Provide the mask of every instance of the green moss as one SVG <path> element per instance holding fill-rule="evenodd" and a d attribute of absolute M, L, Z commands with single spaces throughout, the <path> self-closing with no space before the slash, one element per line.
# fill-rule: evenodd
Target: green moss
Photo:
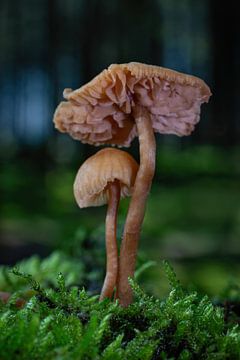
<path fill-rule="evenodd" d="M 26 260 L 21 261 L 18 265 L 19 271 L 31 274 L 37 282 L 46 287 L 49 286 L 55 287 L 57 283 L 56 279 L 59 272 L 61 272 L 64 274 L 66 283 L 67 285 L 80 284 L 83 282 L 84 272 L 84 265 L 76 259 L 66 255 L 62 252 L 58 251 L 54 251 L 48 258 L 42 260 L 37 256 L 33 256 Z M 25 288 L 29 288 L 27 281 L 22 277 L 17 277 L 12 274 L 9 267 L 5 266 L 0 266 L 0 291 L 8 291 L 12 292 L 18 290 L 24 290 Z"/>
<path fill-rule="evenodd" d="M 223 302 L 218 301 L 218 305 L 214 305 L 206 296 L 202 297 L 196 292 L 188 292 L 183 289 L 170 265 L 165 261 L 164 268 L 170 287 L 170 292 L 164 300 L 160 300 L 148 295 L 131 279 L 136 301 L 127 308 L 122 308 L 116 303 L 106 300 L 100 303 L 97 296 L 88 295 L 84 289 L 80 290 L 77 287 L 66 285 L 65 278 L 62 274 L 58 275 L 54 287 L 49 287 L 47 282 L 42 281 L 38 282 L 32 276 L 22 272 L 17 268 L 13 269 L 10 278 L 15 278 L 15 285 L 19 289 L 12 296 L 8 303 L 0 305 L 0 359 L 85 359 L 102 359 L 107 360 L 134 359 L 240 359 L 240 330 L 237 324 L 240 319 L 240 314 L 231 307 L 231 313 L 223 306 Z M 16 307 L 16 299 L 25 295 L 26 304 L 20 309 Z M 49 266 L 53 261 L 54 255 L 41 263 Z M 73 267 L 70 271 L 73 278 L 77 268 Z M 235 286 L 234 298 L 235 304 L 240 297 L 236 296 Z M 33 290 L 26 295 L 26 290 L 29 286 Z M 29 267 L 33 263 L 29 260 Z"/>

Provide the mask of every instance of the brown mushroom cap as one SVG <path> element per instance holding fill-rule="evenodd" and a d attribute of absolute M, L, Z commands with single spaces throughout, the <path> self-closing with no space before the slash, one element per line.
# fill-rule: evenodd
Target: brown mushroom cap
<path fill-rule="evenodd" d="M 121 150 L 113 148 L 106 148 L 99 151 L 94 155 L 87 159 L 80 168 L 75 179 L 74 186 L 74 192 L 75 198 L 80 208 L 95 206 L 99 206 L 108 203 L 108 193 L 107 186 L 109 182 L 113 182 L 115 180 L 119 180 L 121 189 L 121 198 L 123 198 L 131 195 L 138 169 L 138 165 L 131 155 Z"/>
<path fill-rule="evenodd" d="M 91 81 L 75 91 L 67 88 L 64 92 L 64 96 L 67 101 L 61 102 L 57 108 L 54 117 L 55 127 L 62 132 L 68 132 L 73 138 L 92 145 L 107 144 L 113 144 L 121 146 L 128 146 L 137 134 L 135 123 L 132 114 L 132 107 L 137 104 L 146 107 L 149 111 L 154 131 L 164 134 L 189 135 L 193 130 L 200 117 L 200 107 L 202 103 L 207 102 L 211 94 L 209 87 L 199 78 L 161 67 L 132 62 L 128 64 L 114 64 L 102 72 Z"/>

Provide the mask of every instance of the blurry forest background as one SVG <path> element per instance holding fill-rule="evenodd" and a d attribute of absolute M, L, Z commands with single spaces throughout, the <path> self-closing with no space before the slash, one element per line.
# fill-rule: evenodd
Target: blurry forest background
<path fill-rule="evenodd" d="M 76 0 L 38 0 L 32 1 L 0 0 L 0 151 L 1 225 L 0 264 L 9 264 L 35 253 L 43 257 L 56 248 L 80 258 L 84 255 L 92 266 L 104 276 L 104 226 L 105 208 L 93 208 L 80 210 L 75 203 L 72 192 L 72 185 L 77 170 L 83 161 L 99 149 L 78 142 L 55 130 L 52 121 L 54 109 L 61 99 L 64 87 L 78 88 L 110 64 L 137 61 L 164 66 L 202 77 L 211 88 L 213 95 L 208 105 L 203 105 L 201 120 L 192 136 L 185 138 L 157 135 L 157 170 L 149 200 L 140 245 L 140 262 L 146 259 L 154 260 L 159 264 L 145 274 L 145 287 L 156 294 L 161 294 L 163 290 L 160 260 L 166 258 L 173 263 L 181 280 L 211 294 L 221 291 L 232 278 L 240 276 L 240 120 L 240 32 L 237 2 L 229 1 L 227 7 L 214 0 Z M 128 204 L 127 200 L 122 202 L 120 209 L 120 234 Z M 138 145 L 136 139 L 129 151 L 138 159 Z M 93 253 L 97 263 L 92 264 L 88 258 Z"/>

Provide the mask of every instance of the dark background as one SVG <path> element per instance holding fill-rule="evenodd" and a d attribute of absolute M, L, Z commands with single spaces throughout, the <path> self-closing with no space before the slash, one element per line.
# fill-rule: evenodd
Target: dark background
<path fill-rule="evenodd" d="M 0 0 L 0 91 L 1 225 L 0 264 L 10 264 L 34 253 L 44 256 L 58 247 L 69 253 L 74 253 L 79 241 L 95 238 L 89 247 L 90 253 L 95 241 L 104 253 L 103 227 L 105 208 L 78 209 L 72 194 L 72 184 L 78 168 L 87 157 L 98 150 L 94 147 L 83 145 L 54 130 L 52 119 L 55 107 L 62 100 L 62 92 L 65 87 L 78 88 L 110 64 L 135 61 L 164 66 L 201 77 L 209 84 L 213 94 L 208 105 L 203 105 L 201 120 L 194 133 L 188 138 L 157 135 L 157 168 L 152 191 L 150 195 L 140 246 L 140 253 L 143 258 L 159 261 L 165 257 L 173 262 L 182 280 L 192 284 L 212 294 L 221 290 L 230 279 L 240 275 L 240 188 L 240 107 L 240 35 L 238 3 L 230 0 L 225 6 L 214 0 L 148 0 L 82 0 L 54 1 L 38 0 L 32 1 Z M 156 293 L 160 292 L 161 274 L 156 266 L 148 275 L 147 287 Z M 123 200 L 120 210 L 120 229 L 125 217 L 128 202 Z M 128 151 L 138 159 L 137 140 Z"/>

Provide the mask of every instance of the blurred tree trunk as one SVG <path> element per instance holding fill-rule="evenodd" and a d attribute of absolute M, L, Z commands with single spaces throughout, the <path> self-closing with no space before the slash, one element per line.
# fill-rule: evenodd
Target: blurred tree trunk
<path fill-rule="evenodd" d="M 120 42 L 120 47 L 121 51 L 120 54 L 121 62 L 127 62 L 134 61 L 145 62 L 151 64 L 161 64 L 162 52 L 162 34 L 161 11 L 158 2 L 154 0 L 133 0 L 131 1 L 125 0 L 118 1 L 119 7 L 119 13 L 121 16 L 118 20 L 118 27 L 119 33 L 118 38 Z"/>
<path fill-rule="evenodd" d="M 212 29 L 212 44 L 213 66 L 213 86 L 212 90 L 213 94 L 212 103 L 214 117 L 213 118 L 213 124 L 210 130 L 210 137 L 215 143 L 226 146 L 233 145 L 239 143 L 239 126 L 237 126 L 237 111 L 239 99 L 239 86 L 240 76 L 239 70 L 240 66 L 239 47 L 240 30 L 239 23 L 239 6 L 238 2 L 229 1 L 226 6 L 222 3 L 216 0 L 211 0 L 210 5 L 210 10 Z"/>
<path fill-rule="evenodd" d="M 52 88 L 50 94 L 51 94 L 52 104 L 50 104 L 51 109 L 58 100 L 59 84 L 57 70 L 57 59 L 59 55 L 59 42 L 60 38 L 59 33 L 60 29 L 58 25 L 58 13 L 57 2 L 54 0 L 50 0 L 52 1 L 47 1 L 45 5 L 46 9 L 47 33 L 46 53 L 47 59 L 47 63 L 44 65 L 48 67 L 48 72 L 51 86 Z"/>

